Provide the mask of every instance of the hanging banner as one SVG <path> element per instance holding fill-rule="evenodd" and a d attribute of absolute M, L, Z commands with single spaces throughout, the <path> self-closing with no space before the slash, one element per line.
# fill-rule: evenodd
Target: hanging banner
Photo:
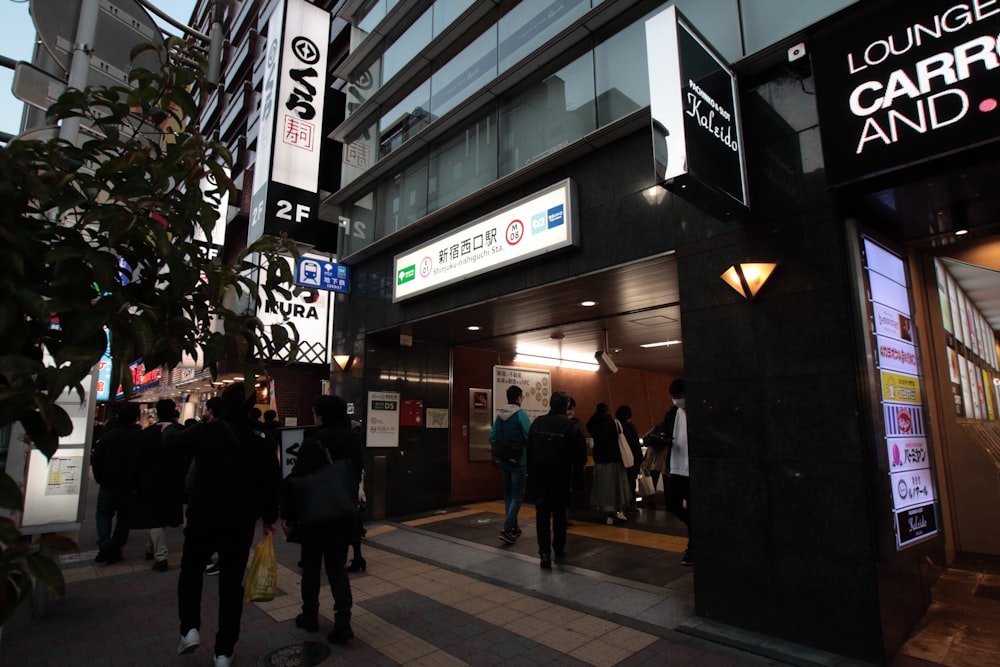
<path fill-rule="evenodd" d="M 294 324 L 299 336 L 299 349 L 296 361 L 306 363 L 327 364 L 331 362 L 330 354 L 329 334 L 332 329 L 333 303 L 330 292 L 316 288 L 293 285 L 288 288 L 290 293 L 287 298 L 276 291 L 273 294 L 273 303 L 268 305 L 263 288 L 259 290 L 257 316 L 265 326 L 276 324 Z M 272 360 L 288 360 L 289 350 L 287 346 L 275 351 Z M 292 258 L 287 256 L 283 259 L 294 269 Z M 326 260 L 316 257 L 316 261 L 321 262 Z"/>
<path fill-rule="evenodd" d="M 252 190 L 252 197 L 247 244 L 251 243 L 265 234 L 278 236 L 285 231 L 298 242 L 311 245 L 320 250 L 335 250 L 337 225 L 319 221 L 318 179 L 323 128 L 322 124 L 329 43 L 330 13 L 304 0 L 285 0 L 275 8 L 267 24 L 266 56 L 260 110 L 260 127 Z"/>

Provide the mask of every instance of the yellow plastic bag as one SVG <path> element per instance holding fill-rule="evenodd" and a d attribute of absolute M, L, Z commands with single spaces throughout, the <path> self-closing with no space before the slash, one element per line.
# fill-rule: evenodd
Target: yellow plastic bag
<path fill-rule="evenodd" d="M 278 566 L 271 532 L 259 541 L 254 550 L 245 587 L 245 601 L 272 601 L 276 594 Z"/>

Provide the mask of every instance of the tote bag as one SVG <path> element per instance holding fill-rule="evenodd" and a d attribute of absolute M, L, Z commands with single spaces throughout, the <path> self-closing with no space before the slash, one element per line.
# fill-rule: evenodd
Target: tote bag
<path fill-rule="evenodd" d="M 305 529 L 354 518 L 358 512 L 358 488 L 354 471 L 350 460 L 342 459 L 326 465 L 303 478 L 300 483 L 298 498 L 296 523 Z"/>
<path fill-rule="evenodd" d="M 634 466 L 634 461 L 630 446 L 626 437 L 624 434 L 622 426 L 618 420 L 614 420 L 618 434 L 618 443 L 623 464 L 627 468 Z"/>

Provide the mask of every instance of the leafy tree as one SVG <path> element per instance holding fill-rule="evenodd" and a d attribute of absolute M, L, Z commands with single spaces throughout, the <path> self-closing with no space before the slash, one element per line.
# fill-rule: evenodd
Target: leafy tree
<path fill-rule="evenodd" d="M 0 428 L 18 422 L 33 445 L 49 458 L 58 448 L 58 438 L 72 432 L 71 420 L 54 401 L 69 391 L 86 400 L 84 380 L 105 352 L 109 334 L 114 374 L 111 385 L 132 391 L 128 364 L 141 358 L 147 368 L 177 366 L 188 354 L 216 374 L 221 360 L 243 362 L 248 385 L 272 351 L 288 346 L 293 359 L 297 348 L 297 332 L 278 326 L 267 329 L 244 304 L 257 297 L 257 266 L 268 297 L 292 281 L 291 270 L 279 254 L 298 256 L 294 243 L 286 238 L 263 237 L 227 263 L 214 264 L 206 258 L 206 244 L 195 240 L 196 229 L 210 239 L 216 213 L 199 186 L 207 176 L 216 184 L 210 195 L 216 200 L 233 187 L 223 168 L 232 158 L 224 146 L 204 138 L 190 121 L 199 115 L 192 90 L 204 90 L 204 58 L 190 44 L 171 38 L 161 53 L 162 71 L 133 71 L 129 86 L 68 91 L 48 110 L 50 120 L 82 119 L 80 141 L 15 141 L 0 150 L 0 341 Z M 58 597 L 65 587 L 58 567 L 20 534 L 16 522 L 0 516 L 0 625 L 31 593 L 34 577 Z M 23 501 L 18 485 L 5 473 L 0 478 L 0 508 L 19 511 Z M 49 538 L 49 547 L 71 548 L 69 541 Z"/>

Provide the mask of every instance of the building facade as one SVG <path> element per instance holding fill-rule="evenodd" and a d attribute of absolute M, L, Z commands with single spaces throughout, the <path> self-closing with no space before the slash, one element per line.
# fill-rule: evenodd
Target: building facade
<path fill-rule="evenodd" d="M 995 526 L 1000 514 L 996 271 L 1000 269 L 994 147 L 1000 10 L 995 2 L 749 2 L 349 0 L 318 4 L 331 18 L 317 216 L 289 229 L 351 270 L 350 292 L 334 295 L 331 383 L 365 427 L 377 514 L 402 515 L 499 495 L 499 479 L 474 444 L 482 425 L 479 397 L 497 396 L 498 369 L 537 369 L 539 357 L 552 363 L 544 382 L 575 395 L 584 420 L 597 402 L 631 403 L 640 429 L 655 424 L 670 401 L 665 388 L 675 376 L 687 378 L 697 614 L 860 659 L 887 661 L 928 607 L 930 584 L 959 552 L 1000 555 Z M 228 46 L 224 84 L 207 98 L 205 124 L 236 149 L 234 177 L 244 196 L 229 216 L 227 244 L 245 241 L 259 141 L 270 19 L 285 1 L 227 3 Z M 777 265 L 759 294 L 747 299 L 719 277 L 743 261 Z M 579 371 L 563 362 L 593 361 L 595 349 L 618 366 Z"/>

